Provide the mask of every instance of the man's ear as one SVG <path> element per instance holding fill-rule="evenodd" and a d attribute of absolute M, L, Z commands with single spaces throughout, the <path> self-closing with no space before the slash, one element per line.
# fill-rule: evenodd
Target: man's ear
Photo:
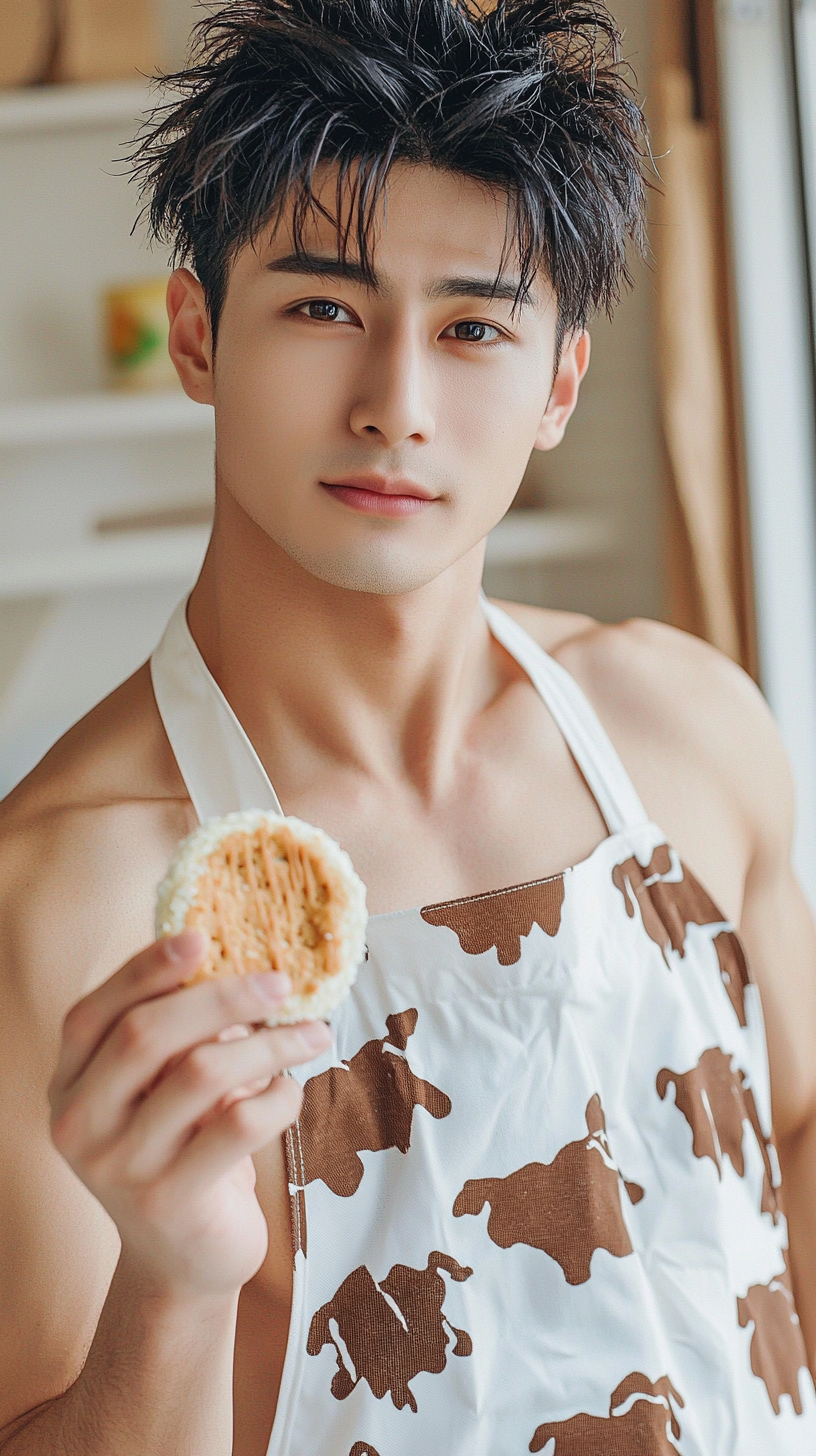
<path fill-rule="evenodd" d="M 200 403 L 214 404 L 212 331 L 203 288 L 198 279 L 186 268 L 179 268 L 172 274 L 167 290 L 167 307 L 170 324 L 169 351 L 183 387 L 188 396 Z"/>
<path fill-rule="evenodd" d="M 586 330 L 580 330 L 565 340 L 553 386 L 535 441 L 534 448 L 543 451 L 551 450 L 561 443 L 568 423 L 577 405 L 581 383 L 589 366 L 591 350 L 590 336 Z"/>

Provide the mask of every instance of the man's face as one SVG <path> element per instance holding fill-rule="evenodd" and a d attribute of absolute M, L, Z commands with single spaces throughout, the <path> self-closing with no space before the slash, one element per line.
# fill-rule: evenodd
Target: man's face
<path fill-rule="evenodd" d="M 287 226 L 239 253 L 230 275 L 210 387 L 216 408 L 218 486 L 296 562 L 320 580 L 346 589 L 388 595 L 410 592 L 431 581 L 479 544 L 511 505 L 533 447 L 549 448 L 559 440 L 574 404 L 589 352 L 585 335 L 568 342 L 554 390 L 553 374 L 557 316 L 553 293 L 540 277 L 526 306 L 513 314 L 517 274 L 507 266 L 497 296 L 490 297 L 506 246 L 505 198 L 470 181 L 424 167 L 397 166 L 389 179 L 386 208 L 378 220 L 374 259 L 376 287 L 364 284 L 352 258 L 340 266 L 334 226 L 316 217 L 303 238 L 309 261 L 295 259 Z M 177 349 L 180 373 L 187 387 L 183 350 Z M 334 180 L 328 177 L 327 200 L 334 197 Z"/>

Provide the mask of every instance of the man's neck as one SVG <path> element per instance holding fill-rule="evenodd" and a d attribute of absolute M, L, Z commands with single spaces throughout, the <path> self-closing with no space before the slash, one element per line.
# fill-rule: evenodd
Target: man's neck
<path fill-rule="evenodd" d="M 484 546 L 478 546 L 431 583 L 405 595 L 383 596 L 344 589 L 321 581 L 296 563 L 230 501 L 217 515 L 212 541 L 189 607 L 190 628 L 207 664 L 275 780 L 287 779 L 291 768 L 294 789 L 311 760 L 363 768 L 378 777 L 409 776 L 421 792 L 431 790 L 468 719 L 497 694 L 500 675 L 479 600 Z"/>

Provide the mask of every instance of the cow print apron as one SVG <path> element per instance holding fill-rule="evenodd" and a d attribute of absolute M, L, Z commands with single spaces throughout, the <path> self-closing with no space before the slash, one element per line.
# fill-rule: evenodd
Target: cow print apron
<path fill-rule="evenodd" d="M 816 1449 L 816 1401 L 791 1292 L 760 1003 L 735 932 L 646 815 L 614 748 L 575 681 L 502 611 L 484 602 L 489 628 L 529 676 L 561 730 L 603 814 L 610 834 L 588 858 L 563 873 L 524 885 L 370 919 L 367 958 L 350 998 L 333 1019 L 333 1052 L 296 1073 L 305 1086 L 301 1122 L 286 1136 L 293 1228 L 294 1302 L 282 1388 L 268 1456 L 625 1456 L 812 1456 Z M 254 750 L 194 644 L 181 605 L 151 663 L 156 700 L 198 817 L 280 805 Z"/>

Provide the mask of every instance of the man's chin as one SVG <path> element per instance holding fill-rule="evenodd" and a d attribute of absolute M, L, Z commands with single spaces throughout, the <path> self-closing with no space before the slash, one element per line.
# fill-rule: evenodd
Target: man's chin
<path fill-rule="evenodd" d="M 433 560 L 426 557 L 420 560 L 395 553 L 371 551 L 362 553 L 342 552 L 316 552 L 295 543 L 278 538 L 278 544 L 294 562 L 310 575 L 328 585 L 352 592 L 389 597 L 405 595 L 418 591 L 442 575 L 458 558 L 435 555 Z"/>

